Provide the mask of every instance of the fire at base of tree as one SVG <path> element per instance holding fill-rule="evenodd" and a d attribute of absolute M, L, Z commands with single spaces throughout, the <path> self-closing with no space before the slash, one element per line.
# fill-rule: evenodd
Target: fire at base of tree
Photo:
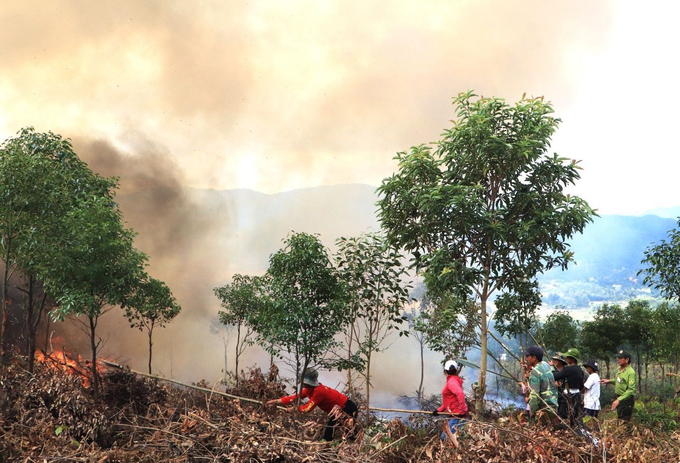
<path fill-rule="evenodd" d="M 94 401 L 91 388 L 79 372 L 69 368 L 56 368 L 49 356 L 37 362 L 33 373 L 29 373 L 19 359 L 2 369 L 0 380 L 0 461 L 53 461 L 179 462 L 192 461 L 236 462 L 259 461 L 263 462 L 308 461 L 336 463 L 372 461 L 376 462 L 465 461 L 469 462 L 514 461 L 561 462 L 565 461 L 614 462 L 632 461 L 661 462 L 675 461 L 680 455 L 680 432 L 665 434 L 641 425 L 619 425 L 615 420 L 589 423 L 588 433 L 577 435 L 569 430 L 554 431 L 518 422 L 516 414 L 491 413 L 483 421 L 471 420 L 462 431 L 458 450 L 440 443 L 442 419 L 413 415 L 407 420 L 380 421 L 372 417 L 363 431 L 363 439 L 349 440 L 342 437 L 342 429 L 336 430 L 336 442 L 319 442 L 327 418 L 320 413 L 299 416 L 263 405 L 265 401 L 283 395 L 285 386 L 274 370 L 267 376 L 256 368 L 241 376 L 238 387 L 226 392 L 244 399 L 225 398 L 214 386 L 201 382 L 191 387 L 183 387 L 144 377 L 127 369 L 103 368 L 99 401 Z"/>

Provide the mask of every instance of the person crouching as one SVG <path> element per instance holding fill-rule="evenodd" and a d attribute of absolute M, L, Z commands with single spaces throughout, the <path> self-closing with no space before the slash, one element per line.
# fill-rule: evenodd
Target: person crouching
<path fill-rule="evenodd" d="M 442 391 L 443 404 L 431 413 L 435 416 L 442 412 L 447 412 L 453 415 L 444 426 L 441 436 L 441 441 L 449 440 L 455 448 L 459 446 L 456 434 L 457 430 L 461 429 L 465 425 L 465 420 L 468 416 L 468 409 L 462 385 L 464 380 L 458 374 L 460 368 L 458 364 L 455 360 L 448 360 L 444 366 L 444 372 L 446 376 L 446 383 Z"/>
<path fill-rule="evenodd" d="M 309 398 L 308 402 L 301 404 L 299 410 L 303 413 L 308 413 L 318 407 L 329 415 L 329 419 L 324 432 L 323 439 L 327 441 L 333 440 L 334 432 L 335 428 L 340 424 L 344 414 L 348 417 L 347 426 L 353 430 L 350 434 L 349 438 L 353 440 L 356 435 L 355 429 L 357 425 L 358 409 L 355 403 L 344 394 L 336 390 L 322 384 L 318 380 L 318 371 L 312 368 L 307 368 L 304 373 L 302 380 L 303 388 L 300 395 L 300 399 Z M 268 401 L 266 405 L 282 405 L 287 406 L 295 402 L 298 397 L 298 393 L 284 397 Z"/>

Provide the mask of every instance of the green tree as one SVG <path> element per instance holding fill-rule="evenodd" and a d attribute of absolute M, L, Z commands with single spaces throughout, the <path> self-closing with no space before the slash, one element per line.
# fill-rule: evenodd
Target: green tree
<path fill-rule="evenodd" d="M 36 316 L 32 290 L 33 285 L 54 269 L 54 253 L 58 252 L 60 243 L 68 240 L 68 230 L 63 227 L 62 219 L 83 197 L 105 194 L 113 183 L 93 174 L 73 151 L 70 142 L 53 133 L 37 133 L 32 127 L 21 129 L 16 136 L 5 141 L 0 148 L 0 251 L 4 266 L 0 306 L 1 317 L 0 346 L 5 357 L 9 319 L 6 307 L 8 283 L 13 274 L 23 273 L 29 284 L 25 321 L 26 334 L 29 344 L 29 368 L 32 368 Z"/>
<path fill-rule="evenodd" d="M 582 326 L 580 338 L 582 348 L 587 355 L 597 358 L 605 360 L 607 378 L 610 377 L 610 366 L 612 356 L 626 340 L 627 335 L 623 309 L 617 304 L 603 304 L 596 312 L 593 320 L 584 322 Z"/>
<path fill-rule="evenodd" d="M 544 348 L 551 350 L 563 352 L 572 347 L 576 347 L 579 341 L 580 331 L 580 326 L 578 322 L 574 320 L 569 312 L 565 310 L 558 310 L 549 314 L 545 322 L 540 326 L 539 333 L 539 337 L 544 343 Z"/>
<path fill-rule="evenodd" d="M 653 318 L 653 311 L 650 306 L 649 301 L 636 299 L 630 300 L 624 311 L 624 321 L 626 333 L 626 339 L 629 344 L 631 349 L 635 352 L 638 378 L 638 391 L 642 393 L 642 365 L 647 363 L 647 354 L 651 346 L 653 339 L 653 333 L 654 327 L 650 322 Z M 645 387 L 647 386 L 646 377 L 645 375 Z M 643 363 L 643 353 L 645 358 Z"/>
<path fill-rule="evenodd" d="M 424 396 L 424 390 L 423 386 L 424 382 L 424 361 L 425 335 L 426 321 L 424 317 L 425 314 L 419 305 L 412 305 L 407 316 L 409 325 L 409 331 L 410 337 L 418 343 L 420 362 L 420 373 L 419 385 L 416 391 L 416 397 L 418 402 L 422 407 Z"/>
<path fill-rule="evenodd" d="M 115 307 L 127 305 L 138 286 L 143 279 L 146 256 L 133 247 L 134 232 L 124 227 L 119 209 L 110 197 L 93 196 L 83 200 L 79 206 L 63 217 L 63 227 L 69 231 L 69 241 L 62 243 L 57 261 L 45 279 L 46 286 L 55 297 L 59 305 L 52 313 L 57 318 L 71 317 L 89 337 L 92 359 L 91 371 L 93 392 L 97 400 L 99 389 L 99 376 L 97 370 L 97 355 L 102 346 L 102 339 L 97 336 L 96 331 L 100 317 Z"/>
<path fill-rule="evenodd" d="M 410 285 L 405 282 L 407 275 L 401 260 L 403 256 L 396 250 L 390 247 L 382 235 L 372 233 L 350 238 L 341 238 L 336 241 L 338 247 L 336 261 L 340 276 L 345 283 L 351 312 L 350 316 L 351 322 L 345 330 L 346 346 L 349 360 L 356 352 L 365 368 L 357 372 L 363 377 L 365 388 L 367 415 L 370 404 L 370 395 L 373 354 L 380 351 L 384 342 L 392 330 L 399 330 L 399 326 L 403 321 L 402 313 L 409 300 Z M 348 387 L 352 387 L 352 369 L 348 369 Z M 401 336 L 405 331 L 398 331 Z"/>
<path fill-rule="evenodd" d="M 267 278 L 235 274 L 231 283 L 221 287 L 214 288 L 214 293 L 221 302 L 221 306 L 225 310 L 219 312 L 219 321 L 225 325 L 233 325 L 236 330 L 235 361 L 235 373 L 237 388 L 239 383 L 239 361 L 241 356 L 253 342 L 254 329 L 247 321 L 256 317 L 263 303 L 263 293 Z"/>
<path fill-rule="evenodd" d="M 433 151 L 430 146 L 421 145 L 397 154 L 399 171 L 383 181 L 379 189 L 379 218 L 391 243 L 412 253 L 416 268 L 423 271 L 428 290 L 434 294 L 452 292 L 463 305 L 474 295 L 480 315 L 481 370 L 476 409 L 482 411 L 486 384 L 487 356 L 487 302 L 494 293 L 506 293 L 514 297 L 505 299 L 512 303 L 519 299 L 536 299 L 534 282 L 538 274 L 553 267 L 566 268 L 573 256 L 565 242 L 592 220 L 594 212 L 581 198 L 567 194 L 564 189 L 580 178 L 577 162 L 548 153 L 551 138 L 561 120 L 552 116 L 553 108 L 541 98 L 522 99 L 512 107 L 499 98 L 476 98 L 470 91 L 455 98 L 457 119 L 451 129 L 447 129 Z M 500 299 L 499 312 L 513 318 Z"/>
<path fill-rule="evenodd" d="M 417 328 L 425 333 L 425 343 L 431 351 L 439 353 L 446 359 L 453 359 L 464 356 L 471 347 L 479 345 L 477 331 L 480 326 L 480 312 L 478 304 L 469 298 L 467 302 L 461 302 L 453 295 L 439 295 L 435 297 L 427 296 L 421 303 L 424 307 L 421 311 L 421 320 Z"/>
<path fill-rule="evenodd" d="M 145 330 L 148 338 L 148 372 L 152 375 L 153 332 L 156 327 L 163 327 L 177 316 L 180 312 L 181 308 L 167 285 L 161 281 L 144 274 L 141 280 L 133 284 L 132 292 L 124 306 L 126 316 L 133 328 L 137 328 L 141 331 Z"/>
<path fill-rule="evenodd" d="M 662 379 L 665 375 L 665 364 L 674 362 L 677 364 L 680 353 L 680 325 L 680 305 L 676 303 L 670 303 L 666 300 L 654 310 L 652 318 L 645 321 L 651 326 L 652 335 L 651 340 L 651 348 L 653 356 L 659 363 L 662 369 Z"/>
<path fill-rule="evenodd" d="M 675 228 L 668 232 L 668 240 L 663 240 L 658 244 L 649 246 L 645 252 L 645 257 L 642 261 L 643 267 L 639 272 L 640 275 L 644 275 L 643 283 L 658 291 L 663 296 L 669 299 L 680 300 L 680 228 Z M 680 227 L 680 217 L 677 224 Z"/>
<path fill-rule="evenodd" d="M 346 292 L 342 281 L 332 264 L 326 249 L 316 236 L 304 233 L 293 233 L 284 242 L 284 247 L 271 256 L 267 274 L 270 279 L 270 284 L 261 309 L 248 321 L 258 333 L 259 343 L 274 355 L 280 355 L 283 351 L 291 356 L 299 391 L 301 373 L 312 364 L 322 362 L 325 354 L 337 345 L 335 337 L 349 323 L 350 313 L 346 298 Z"/>
<path fill-rule="evenodd" d="M 27 370 L 32 373 L 34 366 L 36 347 L 36 336 L 40 322 L 43 321 L 47 322 L 50 311 L 55 307 L 55 302 L 43 288 L 42 281 L 38 280 L 35 274 L 31 272 L 24 272 L 24 285 L 17 288 L 24 293 L 23 322 L 23 332 L 25 336 L 27 359 Z"/>

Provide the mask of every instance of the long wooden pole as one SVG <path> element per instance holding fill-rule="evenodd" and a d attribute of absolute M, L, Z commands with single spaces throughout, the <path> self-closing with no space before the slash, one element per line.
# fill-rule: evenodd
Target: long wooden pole
<path fill-rule="evenodd" d="M 262 402 L 254 399 L 246 398 L 233 395 L 223 392 L 187 384 L 171 379 L 149 374 L 130 369 L 129 371 L 132 373 L 150 378 L 168 382 L 182 386 L 202 391 L 248 402 L 262 404 Z M 127 369 L 123 366 L 110 361 L 100 360 L 100 362 L 108 366 L 120 369 Z"/>
<path fill-rule="evenodd" d="M 143 376 L 167 382 L 209 393 L 257 404 L 262 405 L 262 401 L 241 397 L 223 392 L 187 384 L 171 379 L 145 373 L 129 369 L 130 372 L 141 376 Z M 432 414 L 431 411 L 382 408 L 370 407 L 369 410 L 385 412 L 420 414 Z M 121 369 L 127 369 L 127 367 L 105 360 L 100 360 L 99 362 L 110 367 Z M 453 415 L 451 412 L 439 412 L 438 415 Z"/>

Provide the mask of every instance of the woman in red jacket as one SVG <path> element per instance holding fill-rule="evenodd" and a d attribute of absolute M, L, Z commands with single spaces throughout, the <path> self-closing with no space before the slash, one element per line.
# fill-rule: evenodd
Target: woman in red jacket
<path fill-rule="evenodd" d="M 431 413 L 436 416 L 441 412 L 449 412 L 452 416 L 444 426 L 444 431 L 441 435 L 442 441 L 446 440 L 448 436 L 454 447 L 458 447 L 458 443 L 456 433 L 465 423 L 464 419 L 468 417 L 468 409 L 462 385 L 463 381 L 461 377 L 458 376 L 459 366 L 455 360 L 448 360 L 444 366 L 444 372 L 446 376 L 446 384 L 442 391 L 443 403 L 440 407 Z"/>
<path fill-rule="evenodd" d="M 315 369 L 309 368 L 304 373 L 302 381 L 304 387 L 301 392 L 300 399 L 309 398 L 308 402 L 300 405 L 300 411 L 304 413 L 311 412 L 314 408 L 318 407 L 329 415 L 329 420 L 326 426 L 323 438 L 327 441 L 332 441 L 335 428 L 338 425 L 343 413 L 349 416 L 350 419 L 347 424 L 352 430 L 354 428 L 358 414 L 358 409 L 355 403 L 345 395 L 337 391 L 318 382 L 318 373 Z M 293 394 L 279 399 L 274 399 L 267 402 L 267 405 L 289 405 L 297 400 L 297 394 Z M 355 434 L 353 431 L 349 436 L 352 440 Z"/>

